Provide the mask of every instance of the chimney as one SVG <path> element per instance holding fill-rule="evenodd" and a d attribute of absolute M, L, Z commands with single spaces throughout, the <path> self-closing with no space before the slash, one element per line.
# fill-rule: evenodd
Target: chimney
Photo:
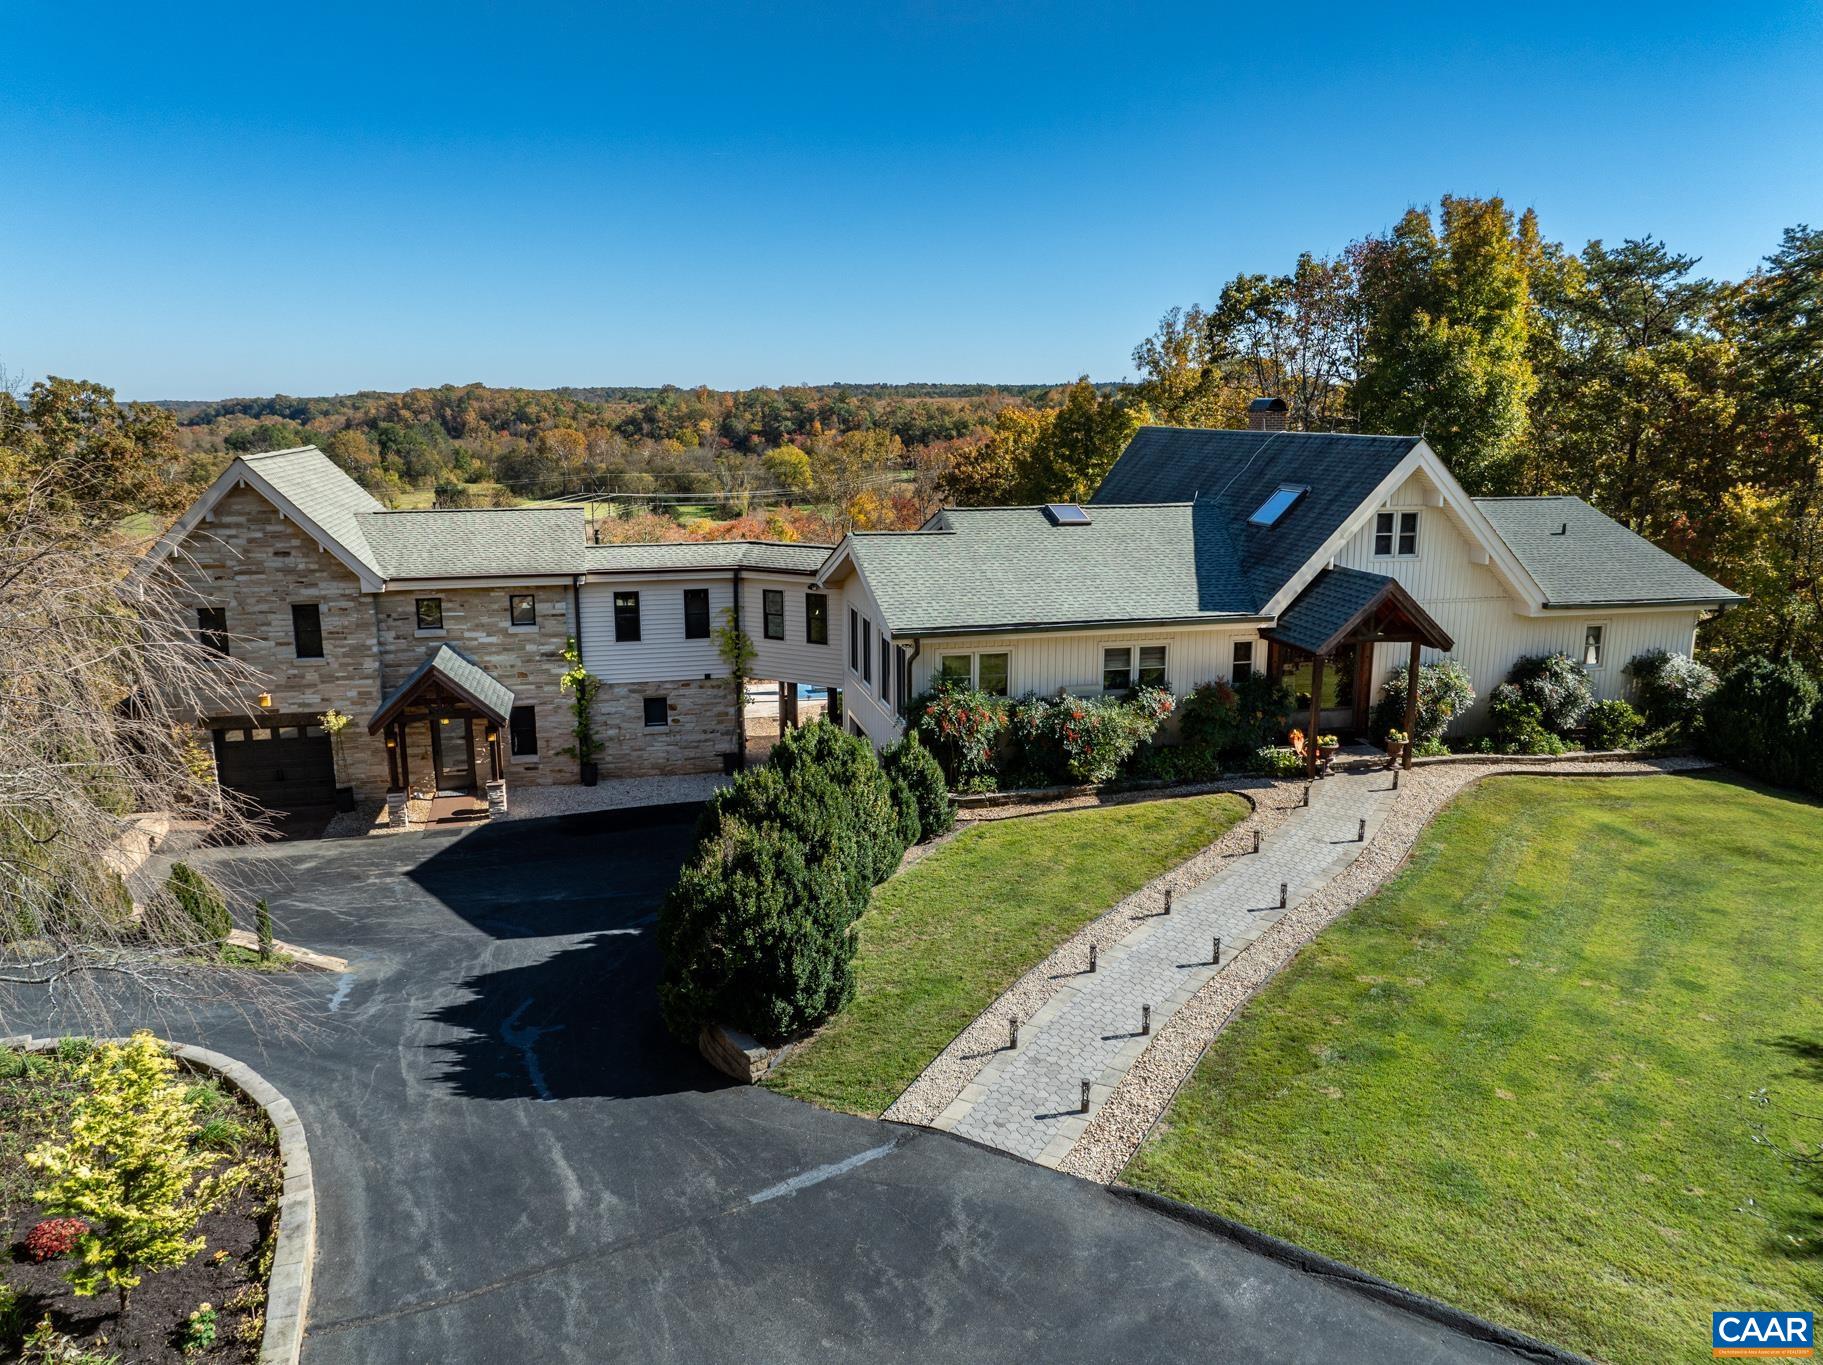
<path fill-rule="evenodd" d="M 1247 414 L 1249 431 L 1282 431 L 1288 428 L 1289 405 L 1282 398 L 1261 396 L 1250 401 Z"/>

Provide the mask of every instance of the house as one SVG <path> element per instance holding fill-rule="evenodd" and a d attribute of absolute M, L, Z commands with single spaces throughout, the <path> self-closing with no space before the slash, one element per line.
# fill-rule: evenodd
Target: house
<path fill-rule="evenodd" d="M 1181 693 L 1203 682 L 1265 671 L 1286 677 L 1319 729 L 1364 732 L 1371 708 L 1392 670 L 1450 656 L 1465 665 L 1481 699 L 1452 728 L 1468 732 L 1484 726 L 1486 698 L 1521 657 L 1562 651 L 1585 664 L 1601 698 L 1623 695 L 1626 663 L 1651 648 L 1690 654 L 1700 620 L 1742 598 L 1573 497 L 1470 498 L 1422 438 L 1285 431 L 1282 412 L 1262 399 L 1245 430 L 1141 429 L 1086 505 L 941 510 L 918 532 L 849 534 L 815 576 L 818 585 L 841 594 L 853 627 L 845 695 L 849 723 L 881 744 L 901 733 L 901 701 L 948 675 L 997 694 L 1117 694 L 1146 683 Z"/>
<path fill-rule="evenodd" d="M 570 698 L 560 690 L 566 640 L 577 639 L 584 666 L 603 681 L 593 708 L 601 775 L 612 777 L 719 770 L 741 746 L 740 708 L 713 634 L 733 610 L 755 644 L 752 677 L 839 687 L 845 621 L 813 579 L 830 547 L 746 542 L 591 546 L 581 507 L 388 511 L 313 446 L 238 457 L 150 551 L 144 571 L 164 573 L 195 618 L 199 638 L 254 667 L 262 689 L 228 714 L 198 715 L 222 782 L 273 809 L 294 812 L 329 807 L 342 787 L 358 800 L 403 790 L 471 791 L 494 775 L 529 784 L 576 783 Z M 352 720 L 335 744 L 319 718 L 333 708 Z"/>
<path fill-rule="evenodd" d="M 592 713 L 604 777 L 713 771 L 740 760 L 746 730 L 715 631 L 731 621 L 753 641 L 749 677 L 780 680 L 788 723 L 799 683 L 825 688 L 852 730 L 882 745 L 902 734 L 907 701 L 945 675 L 997 694 L 1119 694 L 1143 684 L 1179 691 L 1260 671 L 1287 677 L 1320 729 L 1358 732 L 1392 670 L 1447 656 L 1463 662 L 1483 700 L 1522 656 L 1561 651 L 1583 662 L 1604 698 L 1625 692 L 1624 664 L 1649 648 L 1690 653 L 1699 621 L 1741 598 L 1573 497 L 1470 499 L 1422 438 L 1289 432 L 1281 406 L 1264 399 L 1243 431 L 1142 428 L 1086 506 L 942 509 L 916 532 L 851 533 L 836 547 L 758 541 L 591 545 L 582 508 L 388 511 L 312 447 L 238 457 L 148 554 L 148 571 L 169 574 L 205 642 L 254 666 L 262 690 L 225 714 L 200 716 L 222 782 L 282 811 L 407 790 L 470 791 L 494 775 L 523 783 L 577 782 L 570 697 L 559 688 L 570 638 L 601 685 Z M 319 721 L 332 708 L 353 721 L 335 745 Z M 1483 721 L 1479 706 L 1454 724 L 1471 731 Z"/>

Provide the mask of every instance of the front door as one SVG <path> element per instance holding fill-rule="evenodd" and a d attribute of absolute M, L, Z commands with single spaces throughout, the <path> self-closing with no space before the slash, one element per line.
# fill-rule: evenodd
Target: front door
<path fill-rule="evenodd" d="M 473 748 L 470 717 L 434 712 L 430 715 L 433 759 L 438 794 L 455 794 L 473 792 L 475 785 Z"/>

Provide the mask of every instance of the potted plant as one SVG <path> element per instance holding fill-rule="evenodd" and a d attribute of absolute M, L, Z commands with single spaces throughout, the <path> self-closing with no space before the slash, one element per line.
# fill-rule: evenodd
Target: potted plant
<path fill-rule="evenodd" d="M 318 717 L 319 723 L 332 740 L 336 775 L 339 780 L 346 770 L 343 734 L 351 722 L 351 717 L 333 708 Z M 335 805 L 339 812 L 352 812 L 356 807 L 354 785 L 338 785 L 335 790 Z"/>
<path fill-rule="evenodd" d="M 569 637 L 561 656 L 569 666 L 560 679 L 560 689 L 571 697 L 574 718 L 573 731 L 575 743 L 561 752 L 578 760 L 581 785 L 591 787 L 597 785 L 599 774 L 595 759 L 600 747 L 593 732 L 592 703 L 599 690 L 600 679 L 589 673 L 583 665 L 576 639 Z"/>
<path fill-rule="evenodd" d="M 1394 728 L 1388 730 L 1385 736 L 1385 748 L 1391 761 L 1395 766 L 1399 762 L 1409 742 L 1409 736 L 1402 730 Z"/>

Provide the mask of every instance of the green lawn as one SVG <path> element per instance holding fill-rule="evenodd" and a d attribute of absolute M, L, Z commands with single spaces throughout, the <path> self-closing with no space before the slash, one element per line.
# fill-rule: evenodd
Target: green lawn
<path fill-rule="evenodd" d="M 1663 778 L 1606 780 L 1494 779 L 1454 803 L 1425 833 L 1405 874 L 1310 945 L 1217 1041 L 1124 1178 L 1320 1251 L 1503 1323 L 1609 1361 L 1707 1360 L 1711 1310 L 1726 1307 L 1813 1309 L 1823 1293 L 1823 1182 L 1752 1138 L 1759 1120 L 1784 1144 L 1822 1136 L 1823 1095 L 1823 807 L 1727 781 Z M 1771 1093 L 1766 1109 L 1748 1099 L 1761 1086 Z"/>
<path fill-rule="evenodd" d="M 766 1083 L 774 1088 L 827 1107 L 870 1115 L 880 1114 L 972 1019 L 1060 942 L 1134 890 L 1185 860 L 1247 815 L 1249 807 L 1240 798 L 1226 794 L 1141 803 L 989 823 L 970 829 L 877 889 L 860 927 L 856 999 L 812 1040 L 794 1052 Z"/>

